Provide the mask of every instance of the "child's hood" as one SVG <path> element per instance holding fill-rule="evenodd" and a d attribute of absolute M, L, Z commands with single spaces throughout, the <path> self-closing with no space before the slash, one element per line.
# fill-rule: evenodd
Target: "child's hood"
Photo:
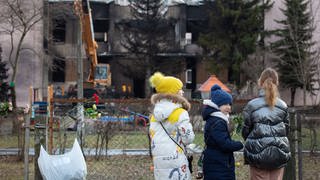
<path fill-rule="evenodd" d="M 156 120 L 159 121 L 163 121 L 167 119 L 174 110 L 182 106 L 174 103 L 164 99 L 155 104 L 154 111 L 153 109 L 153 114 Z"/>
<path fill-rule="evenodd" d="M 153 112 L 154 118 L 158 121 L 163 121 L 167 119 L 171 114 L 174 110 L 181 107 L 187 110 L 191 109 L 190 108 L 190 105 L 186 99 L 177 95 L 160 94 L 156 94 L 152 96 L 151 101 L 153 105 L 154 103 L 154 108 Z"/>
<path fill-rule="evenodd" d="M 218 106 L 210 100 L 204 100 L 203 103 L 204 107 L 202 111 L 203 120 L 206 121 L 212 113 L 220 111 Z"/>
<path fill-rule="evenodd" d="M 218 117 L 224 120 L 228 123 L 229 123 L 229 122 L 228 118 L 229 119 L 228 115 L 223 114 L 220 110 L 218 106 L 210 100 L 205 100 L 203 101 L 203 105 L 205 105 L 205 106 L 202 112 L 203 119 L 205 122 L 208 118 L 209 120 L 209 116 L 213 116 Z"/>

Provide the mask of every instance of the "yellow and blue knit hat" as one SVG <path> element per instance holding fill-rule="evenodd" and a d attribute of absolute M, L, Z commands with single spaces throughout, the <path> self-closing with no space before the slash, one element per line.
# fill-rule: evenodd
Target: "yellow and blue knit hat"
<path fill-rule="evenodd" d="M 156 72 L 151 76 L 149 80 L 151 85 L 151 87 L 155 88 L 157 93 L 161 93 L 176 94 L 182 89 L 183 85 L 183 83 L 177 78 L 170 76 L 165 76 L 161 73 L 160 72 Z"/>

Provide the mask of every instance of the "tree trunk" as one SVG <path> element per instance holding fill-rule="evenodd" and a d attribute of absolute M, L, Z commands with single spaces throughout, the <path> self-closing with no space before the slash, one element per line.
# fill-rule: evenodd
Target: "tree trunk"
<path fill-rule="evenodd" d="M 306 83 L 304 83 L 303 86 L 303 106 L 305 111 L 307 107 L 305 106 L 307 106 L 306 102 L 307 90 Z"/>
<path fill-rule="evenodd" d="M 11 63 L 12 64 L 15 66 L 12 66 L 13 73 L 11 78 L 11 82 L 15 83 L 15 81 L 18 69 L 18 65 L 20 52 L 22 44 L 22 42 L 23 42 L 27 32 L 25 31 L 23 31 L 23 32 L 19 40 L 19 41 L 16 52 L 15 58 L 13 64 L 11 60 L 12 59 L 9 59 Z M 16 85 L 14 83 L 14 86 L 12 88 L 12 102 L 13 108 L 16 108 L 17 107 L 16 98 L 16 93 L 15 89 Z"/>
<path fill-rule="evenodd" d="M 147 69 L 145 80 L 145 97 L 150 97 L 151 95 L 151 87 L 150 89 L 149 79 L 151 75 L 151 69 L 149 66 Z"/>
<path fill-rule="evenodd" d="M 14 84 L 12 88 L 11 86 L 11 97 L 12 105 L 14 109 L 17 107 L 16 99 L 16 95 L 15 86 Z"/>
<path fill-rule="evenodd" d="M 145 77 L 145 97 L 148 97 L 146 98 L 150 97 L 152 92 L 151 89 L 149 82 L 149 79 L 151 75 L 151 68 L 150 66 L 152 57 L 148 56 L 146 57 L 147 59 L 147 63 L 146 63 L 147 65 Z"/>
<path fill-rule="evenodd" d="M 295 88 L 290 88 L 291 92 L 291 99 L 290 106 L 293 107 L 294 107 L 295 98 L 296 90 Z"/>

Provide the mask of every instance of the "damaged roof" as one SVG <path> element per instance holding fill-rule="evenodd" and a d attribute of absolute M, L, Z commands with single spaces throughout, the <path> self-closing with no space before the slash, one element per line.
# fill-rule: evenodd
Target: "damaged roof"
<path fill-rule="evenodd" d="M 231 90 L 223 83 L 214 75 L 211 75 L 200 87 L 198 90 L 202 92 L 209 92 L 212 86 L 216 84 L 220 86 L 223 90 L 229 93 L 231 93 Z"/>

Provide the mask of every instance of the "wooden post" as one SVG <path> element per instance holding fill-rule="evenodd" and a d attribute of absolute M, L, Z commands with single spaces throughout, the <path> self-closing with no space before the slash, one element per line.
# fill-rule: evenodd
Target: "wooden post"
<path fill-rule="evenodd" d="M 25 138 L 24 155 L 24 180 L 28 180 L 29 178 L 29 149 L 30 131 L 30 108 L 31 108 L 32 104 L 33 91 L 33 87 L 31 86 L 29 89 L 29 102 L 30 100 L 28 112 L 27 109 L 25 110 L 25 114 L 24 118 L 25 122 Z"/>
<path fill-rule="evenodd" d="M 81 20 L 79 19 L 77 35 L 77 97 L 78 99 L 82 99 L 83 97 L 83 68 L 82 49 L 82 29 Z M 84 112 L 83 103 L 79 102 L 78 101 L 77 108 L 77 113 L 78 113 L 80 118 L 76 121 L 78 121 L 77 133 L 78 141 L 80 144 L 81 148 L 83 147 L 84 143 L 84 137 L 83 139 L 84 131 L 84 115 L 83 110 Z"/>
<path fill-rule="evenodd" d="M 52 102 L 53 96 L 53 85 L 50 85 L 48 88 L 48 109 L 50 114 L 49 119 L 49 139 L 48 150 L 49 154 L 52 154 L 53 144 L 53 100 Z"/>
<path fill-rule="evenodd" d="M 46 122 L 45 124 L 40 122 L 40 123 L 35 124 L 34 129 L 35 134 L 34 139 L 34 148 L 35 154 L 34 159 L 34 173 L 35 171 L 34 179 L 37 180 L 41 180 L 43 179 L 40 171 L 38 163 L 38 159 L 40 154 L 40 149 L 41 145 L 45 148 L 46 148 L 46 144 L 47 128 L 48 124 Z M 47 107 L 50 112 L 50 118 L 52 114 L 53 115 L 51 110 L 50 107 L 51 104 L 49 103 L 52 101 L 53 95 L 53 86 L 51 85 L 52 86 L 48 86 L 48 94 L 47 101 L 48 107 Z M 52 149 L 52 145 L 51 143 L 51 147 Z M 52 134 L 51 132 L 50 134 Z"/>
<path fill-rule="evenodd" d="M 61 92 L 62 94 L 60 95 L 64 96 L 65 94 L 65 89 L 63 85 L 59 86 L 61 87 Z"/>

